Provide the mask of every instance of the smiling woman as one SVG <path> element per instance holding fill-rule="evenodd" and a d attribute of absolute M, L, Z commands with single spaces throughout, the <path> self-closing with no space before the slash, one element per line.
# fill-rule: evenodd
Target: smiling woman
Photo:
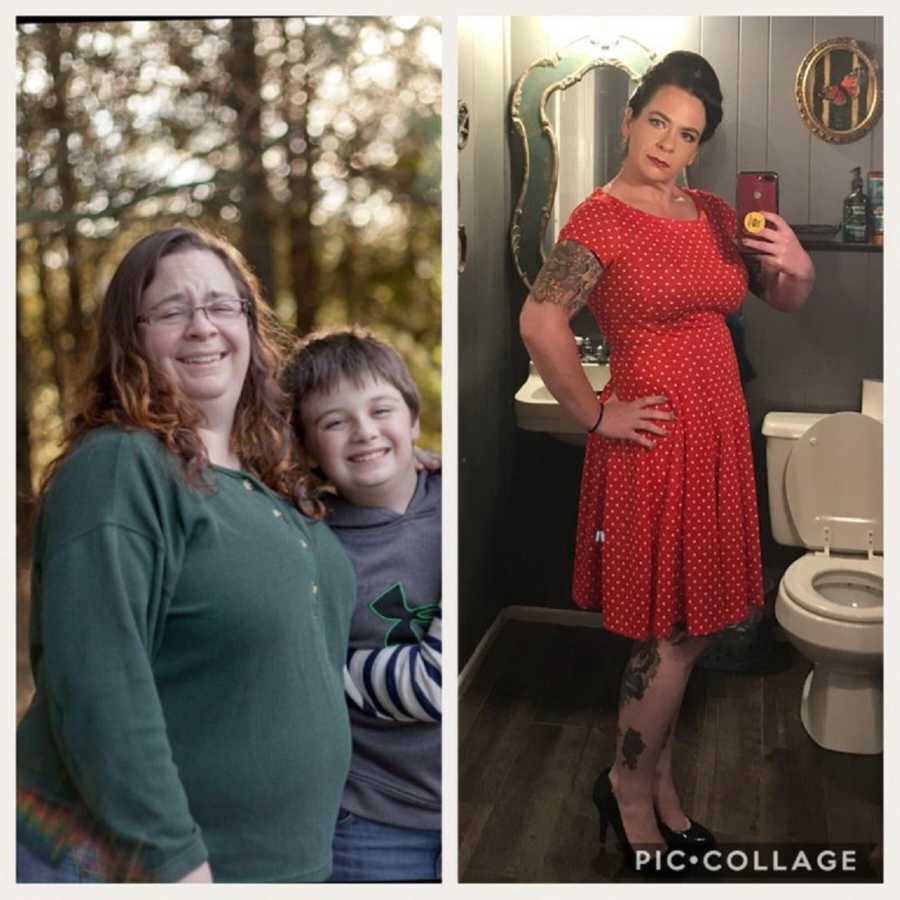
<path fill-rule="evenodd" d="M 352 747 L 343 688 L 343 669 L 354 597 L 351 563 L 321 518 L 321 505 L 309 497 L 309 472 L 297 458 L 276 373 L 281 359 L 273 322 L 252 275 L 236 249 L 210 235 L 175 227 L 151 234 L 133 247 L 120 263 L 102 302 L 95 362 L 61 454 L 43 484 L 34 553 L 31 656 L 36 692 L 17 732 L 17 877 L 19 881 L 317 881 L 331 872 L 331 843 Z"/>
<path fill-rule="evenodd" d="M 250 333 L 245 311 L 250 305 L 235 295 L 239 289 L 219 255 L 207 250 L 190 247 L 161 258 L 153 279 L 143 293 L 141 304 L 142 314 L 135 319 L 141 326 L 141 343 L 146 353 L 179 391 L 202 411 L 205 421 L 201 433 L 220 434 L 223 439 L 214 443 L 218 457 L 211 460 L 239 468 L 239 461 L 230 447 L 230 427 L 245 380 L 250 358 Z"/>

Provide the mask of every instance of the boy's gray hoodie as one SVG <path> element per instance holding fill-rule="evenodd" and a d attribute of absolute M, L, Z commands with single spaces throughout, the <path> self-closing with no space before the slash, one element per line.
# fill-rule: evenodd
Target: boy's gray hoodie
<path fill-rule="evenodd" d="M 357 582 L 357 600 L 350 631 L 350 649 L 391 647 L 399 643 L 418 643 L 441 601 L 441 475 L 422 472 L 418 476 L 415 494 L 404 514 L 380 508 L 355 506 L 339 497 L 330 498 L 327 522 L 336 533 L 353 564 Z M 441 723 L 401 722 L 371 717 L 350 705 L 353 746 L 351 767 L 341 807 L 366 818 L 400 827 L 437 830 L 441 828 Z"/>

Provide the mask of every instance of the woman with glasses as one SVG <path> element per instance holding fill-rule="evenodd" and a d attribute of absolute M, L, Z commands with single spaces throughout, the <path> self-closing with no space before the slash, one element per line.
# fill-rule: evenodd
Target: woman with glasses
<path fill-rule="evenodd" d="M 41 489 L 32 578 L 31 658 L 37 691 L 17 733 L 17 874 L 20 881 L 311 881 L 327 879 L 331 868 L 331 842 L 350 755 L 350 734 L 341 677 L 355 592 L 351 566 L 309 492 L 309 472 L 295 455 L 276 374 L 279 356 L 271 314 L 260 298 L 258 284 L 235 248 L 212 236 L 176 227 L 148 235 L 128 251 L 111 280 L 101 308 L 95 362 L 62 449 Z"/>

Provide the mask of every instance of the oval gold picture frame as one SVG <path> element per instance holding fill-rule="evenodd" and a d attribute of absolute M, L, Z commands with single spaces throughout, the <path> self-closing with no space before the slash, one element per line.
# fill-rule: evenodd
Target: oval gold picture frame
<path fill-rule="evenodd" d="M 800 65 L 796 79 L 795 98 L 801 115 L 806 125 L 815 135 L 828 142 L 843 143 L 855 141 L 867 133 L 878 121 L 882 112 L 883 92 L 877 62 L 860 41 L 848 37 L 841 37 L 821 42 L 811 49 Z"/>

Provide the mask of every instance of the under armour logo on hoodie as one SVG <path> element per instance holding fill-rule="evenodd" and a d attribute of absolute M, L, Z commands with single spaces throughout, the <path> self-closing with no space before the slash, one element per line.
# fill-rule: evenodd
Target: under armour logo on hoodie
<path fill-rule="evenodd" d="M 432 604 L 421 606 L 410 605 L 401 582 L 397 582 L 378 596 L 368 607 L 381 619 L 394 623 L 386 631 L 385 646 L 419 642 L 435 614 L 440 608 L 440 604 Z"/>

